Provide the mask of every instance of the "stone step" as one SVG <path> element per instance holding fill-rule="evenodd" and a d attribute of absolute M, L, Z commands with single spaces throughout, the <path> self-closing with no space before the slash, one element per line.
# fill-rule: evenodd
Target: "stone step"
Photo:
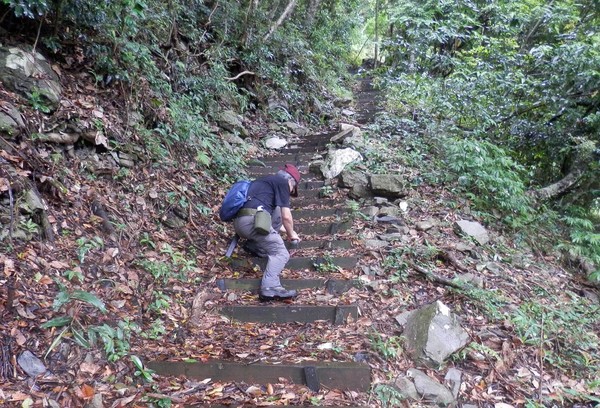
<path fill-rule="evenodd" d="M 307 190 L 319 189 L 325 185 L 325 182 L 321 180 L 313 181 L 302 181 L 302 179 L 298 186 L 298 190 L 300 191 Z"/>
<path fill-rule="evenodd" d="M 294 289 L 298 290 L 307 289 L 325 289 L 327 293 L 338 295 L 356 287 L 361 287 L 361 282 L 357 280 L 314 279 L 281 279 L 282 285 L 287 289 Z M 220 279 L 216 281 L 217 287 L 223 291 L 232 291 L 236 290 L 258 292 L 261 284 L 261 279 Z"/>
<path fill-rule="evenodd" d="M 353 269 L 356 265 L 358 261 L 358 257 L 351 256 L 341 257 L 335 257 L 291 257 L 286 265 L 286 269 L 293 270 L 315 270 L 321 268 L 326 268 L 329 264 L 333 267 L 338 267 L 342 269 L 349 270 Z M 229 261 L 233 267 L 244 269 L 253 269 L 256 265 L 262 270 L 266 268 L 267 258 L 252 257 L 254 258 L 233 258 Z"/>
<path fill-rule="evenodd" d="M 148 368 L 163 376 L 183 376 L 200 380 L 210 378 L 214 382 L 243 382 L 247 384 L 256 384 L 279 383 L 280 378 L 284 378 L 292 383 L 306 385 L 315 393 L 321 388 L 366 392 L 370 391 L 371 369 L 367 364 L 348 362 L 306 362 L 302 364 L 291 364 L 287 363 L 273 364 L 258 362 L 249 363 L 245 362 L 233 362 L 221 360 L 203 362 L 159 361 L 148 362 Z"/>
<path fill-rule="evenodd" d="M 313 153 L 311 154 L 319 153 L 323 153 L 327 151 L 328 147 L 329 141 L 325 142 L 312 144 L 301 144 L 303 145 L 295 144 L 290 144 L 279 150 L 278 151 L 279 154 L 285 154 L 308 153 Z"/>
<path fill-rule="evenodd" d="M 321 209 L 325 209 L 334 208 L 342 203 L 339 201 L 332 199 L 325 198 L 303 197 L 299 191 L 299 196 L 291 199 L 291 206 L 294 211 L 300 210 L 309 207 L 317 207 Z"/>
<path fill-rule="evenodd" d="M 306 235 L 326 235 L 324 234 L 332 235 L 338 233 L 342 233 L 347 231 L 352 225 L 352 221 L 344 221 L 346 222 L 322 223 L 298 222 L 294 222 L 294 228 L 299 234 Z"/>
<path fill-rule="evenodd" d="M 265 175 L 274 174 L 282 167 L 284 163 L 278 163 L 270 164 L 268 162 L 266 166 L 255 165 L 253 166 L 248 166 L 247 169 L 248 174 L 257 175 Z M 308 175 L 308 165 L 299 165 L 297 167 L 302 176 Z"/>
<path fill-rule="evenodd" d="M 334 325 L 341 325 L 346 323 L 349 317 L 355 320 L 358 318 L 358 309 L 356 305 L 323 306 L 286 304 L 279 301 L 273 301 L 265 305 L 235 305 L 225 306 L 218 308 L 220 314 L 237 321 L 243 322 L 262 323 L 311 323 L 317 321 L 328 321 Z"/>
<path fill-rule="evenodd" d="M 349 214 L 350 210 L 346 208 L 326 208 L 324 209 L 317 209 L 313 210 L 297 209 L 293 211 L 293 215 L 294 219 L 317 219 L 325 217 L 342 216 Z"/>
<path fill-rule="evenodd" d="M 312 159 L 313 155 L 309 153 L 295 153 L 291 154 L 280 154 L 273 156 L 258 158 L 253 160 L 249 160 L 248 165 L 251 166 L 276 165 L 282 166 L 286 163 L 290 163 L 295 165 L 300 164 L 308 164 Z"/>
<path fill-rule="evenodd" d="M 286 241 L 286 247 L 289 249 L 296 249 L 300 250 L 305 249 L 321 249 L 325 250 L 346 249 L 352 248 L 353 244 L 351 240 L 310 240 L 306 241 L 304 240 L 299 243 L 294 245 L 288 241 Z"/>

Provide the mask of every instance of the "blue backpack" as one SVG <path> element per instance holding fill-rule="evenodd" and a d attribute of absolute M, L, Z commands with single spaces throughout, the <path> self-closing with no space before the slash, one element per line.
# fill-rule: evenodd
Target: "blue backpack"
<path fill-rule="evenodd" d="M 221 205 L 219 212 L 219 216 L 222 221 L 230 221 L 234 219 L 237 213 L 248 199 L 247 196 L 251 181 L 247 180 L 240 180 L 233 184 L 227 193 Z"/>

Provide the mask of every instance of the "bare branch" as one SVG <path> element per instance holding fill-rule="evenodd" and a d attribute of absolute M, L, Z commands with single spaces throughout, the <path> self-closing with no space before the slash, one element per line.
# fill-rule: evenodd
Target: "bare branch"
<path fill-rule="evenodd" d="M 279 18 L 271 27 L 269 31 L 265 36 L 263 39 L 264 42 L 268 41 L 269 39 L 272 35 L 293 11 L 296 5 L 297 1 L 298 0 L 290 0 L 290 1 L 283 12 Z"/>

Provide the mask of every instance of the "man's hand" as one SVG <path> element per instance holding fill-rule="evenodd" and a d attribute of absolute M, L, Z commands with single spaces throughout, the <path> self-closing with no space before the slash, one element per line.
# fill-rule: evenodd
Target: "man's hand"
<path fill-rule="evenodd" d="M 297 233 L 294 231 L 293 230 L 291 234 L 288 234 L 288 239 L 291 241 L 295 241 L 300 242 L 301 240 Z"/>

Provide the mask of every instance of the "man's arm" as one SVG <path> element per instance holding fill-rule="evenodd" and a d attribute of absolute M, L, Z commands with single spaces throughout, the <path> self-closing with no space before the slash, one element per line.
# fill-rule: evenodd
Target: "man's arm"
<path fill-rule="evenodd" d="M 300 240 L 299 236 L 294 230 L 294 224 L 292 214 L 290 208 L 282 207 L 281 209 L 282 223 L 284 228 L 287 234 L 288 240 Z"/>

